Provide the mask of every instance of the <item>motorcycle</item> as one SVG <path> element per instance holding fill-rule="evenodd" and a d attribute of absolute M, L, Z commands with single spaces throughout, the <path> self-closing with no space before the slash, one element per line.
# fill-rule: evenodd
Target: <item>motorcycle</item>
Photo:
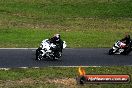
<path fill-rule="evenodd" d="M 42 41 L 39 47 L 36 51 L 36 60 L 48 59 L 53 60 L 58 60 L 62 55 L 62 51 L 54 52 L 53 49 L 54 49 L 58 46 L 54 45 L 56 44 L 50 43 L 48 39 L 46 39 Z M 63 41 L 63 49 L 67 47 L 65 46 L 67 46 L 65 41 Z"/>
<path fill-rule="evenodd" d="M 110 55 L 117 54 L 128 55 L 132 50 L 132 41 L 129 41 L 131 42 L 127 45 L 124 43 L 120 41 L 119 41 L 115 42 L 115 43 L 111 49 L 109 50 L 108 54 Z"/>

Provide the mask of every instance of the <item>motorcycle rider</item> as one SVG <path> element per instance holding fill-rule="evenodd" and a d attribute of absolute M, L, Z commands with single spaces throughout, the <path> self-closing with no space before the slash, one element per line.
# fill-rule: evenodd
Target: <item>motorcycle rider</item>
<path fill-rule="evenodd" d="M 123 37 L 120 41 L 126 44 L 127 45 L 123 48 L 126 50 L 126 53 L 130 51 L 131 47 L 131 41 L 130 43 L 131 40 L 130 35 L 127 33 L 126 32 L 124 39 Z"/>
<path fill-rule="evenodd" d="M 58 54 L 60 52 L 62 52 L 63 46 L 63 42 L 61 38 L 60 34 L 55 34 L 51 39 L 50 37 L 49 42 L 55 44 L 57 46 L 55 48 L 51 48 L 51 50 L 53 50 L 56 56 L 59 57 Z"/>
<path fill-rule="evenodd" d="M 119 40 L 124 43 L 128 46 L 130 42 L 131 38 L 130 40 L 130 36 L 127 32 L 125 36 L 123 39 Z"/>

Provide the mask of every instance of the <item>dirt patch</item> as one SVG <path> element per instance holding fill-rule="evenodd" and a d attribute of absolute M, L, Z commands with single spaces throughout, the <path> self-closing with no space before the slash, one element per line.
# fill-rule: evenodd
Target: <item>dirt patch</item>
<path fill-rule="evenodd" d="M 54 79 L 50 79 L 46 80 L 50 83 L 61 84 L 62 84 L 68 87 L 69 88 L 74 88 L 76 85 L 76 80 L 73 78 L 63 78 L 65 79 L 60 78 L 56 78 Z"/>
<path fill-rule="evenodd" d="M 34 84 L 35 82 L 36 81 L 30 78 L 26 78 L 18 81 L 15 82 L 18 84 Z"/>
<path fill-rule="evenodd" d="M 36 81 L 30 78 L 24 78 L 26 79 L 16 80 L 8 80 L 4 81 L 0 80 L 0 88 L 5 88 L 14 87 L 26 85 L 33 85 L 35 82 Z"/>
<path fill-rule="evenodd" d="M 7 81 L 0 80 L 0 88 L 16 88 L 22 86 L 27 86 L 25 85 L 31 86 L 42 85 L 47 84 L 45 85 L 54 84 L 59 88 L 63 87 L 64 88 L 76 88 L 77 87 L 76 84 L 76 79 L 72 78 L 52 78 L 54 79 L 44 78 L 35 79 L 29 78 L 23 78 L 25 79 L 15 80 L 5 80 Z"/>

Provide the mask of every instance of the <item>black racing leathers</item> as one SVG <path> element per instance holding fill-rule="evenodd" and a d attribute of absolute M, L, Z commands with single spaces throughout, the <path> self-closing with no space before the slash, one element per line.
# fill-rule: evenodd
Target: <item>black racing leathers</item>
<path fill-rule="evenodd" d="M 125 37 L 119 41 L 124 41 L 124 42 L 126 45 L 125 49 L 126 53 L 129 53 L 131 50 L 131 45 L 132 45 L 130 41 L 131 41 L 130 36 L 126 37 Z"/>
<path fill-rule="evenodd" d="M 124 42 L 127 46 L 130 42 L 130 37 L 125 37 L 119 41 L 124 41 Z"/>
<path fill-rule="evenodd" d="M 56 45 L 56 47 L 55 48 L 51 48 L 51 51 L 52 49 L 55 53 L 57 57 L 58 55 L 59 54 L 57 53 L 62 52 L 63 46 L 63 42 L 60 38 L 59 41 L 57 41 L 53 38 L 55 37 L 49 39 L 50 43 L 52 43 Z"/>

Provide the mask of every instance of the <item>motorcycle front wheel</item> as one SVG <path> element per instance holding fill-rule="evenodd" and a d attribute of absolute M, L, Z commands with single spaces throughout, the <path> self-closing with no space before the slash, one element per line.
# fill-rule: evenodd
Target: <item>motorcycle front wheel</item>
<path fill-rule="evenodd" d="M 36 51 L 36 60 L 40 60 L 44 58 L 43 57 L 40 50 L 38 48 Z"/>
<path fill-rule="evenodd" d="M 110 49 L 108 54 L 110 55 L 114 54 L 113 51 L 113 49 Z"/>

